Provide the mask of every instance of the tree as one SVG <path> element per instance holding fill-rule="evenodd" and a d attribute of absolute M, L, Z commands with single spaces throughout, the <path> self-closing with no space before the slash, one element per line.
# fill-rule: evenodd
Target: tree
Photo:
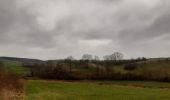
<path fill-rule="evenodd" d="M 94 60 L 97 61 L 101 60 L 100 59 L 98 56 L 94 56 Z"/>
<path fill-rule="evenodd" d="M 92 55 L 88 54 L 85 54 L 82 56 L 82 60 L 92 60 L 93 59 Z"/>
<path fill-rule="evenodd" d="M 111 60 L 110 57 L 110 55 L 106 55 L 102 57 L 104 58 L 102 59 L 107 60 Z"/>
<path fill-rule="evenodd" d="M 119 52 L 114 52 L 114 53 L 110 55 L 106 55 L 102 58 L 105 60 L 114 60 L 115 61 L 124 59 L 123 58 L 123 54 Z"/>
<path fill-rule="evenodd" d="M 72 56 L 68 56 L 66 59 L 66 61 L 69 65 L 69 71 L 71 74 L 72 68 L 72 60 L 74 60 L 74 57 Z"/>
<path fill-rule="evenodd" d="M 68 60 L 74 60 L 74 57 L 73 56 L 69 56 L 65 59 Z"/>
<path fill-rule="evenodd" d="M 110 54 L 110 59 L 113 60 L 117 61 L 118 60 L 122 60 L 123 58 L 123 54 L 119 52 L 114 52 L 111 56 Z"/>

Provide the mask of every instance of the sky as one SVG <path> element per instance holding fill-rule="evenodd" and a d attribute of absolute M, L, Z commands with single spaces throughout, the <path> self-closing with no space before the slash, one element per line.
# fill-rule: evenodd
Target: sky
<path fill-rule="evenodd" d="M 119 52 L 123 53 L 125 58 L 149 57 L 170 57 L 170 0 L 0 0 L 0 56 L 25 57 L 29 58 L 48 59 L 54 59 L 65 58 L 68 56 L 72 56 L 78 59 L 84 54 L 88 54 L 97 55 L 102 58 L 104 55 L 108 55 L 118 51 Z"/>

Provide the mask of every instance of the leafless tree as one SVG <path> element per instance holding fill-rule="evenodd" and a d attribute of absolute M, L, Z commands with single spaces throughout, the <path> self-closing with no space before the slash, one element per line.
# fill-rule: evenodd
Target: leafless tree
<path fill-rule="evenodd" d="M 101 60 L 100 59 L 99 56 L 94 56 L 94 60 L 97 61 Z"/>
<path fill-rule="evenodd" d="M 66 59 L 66 61 L 69 65 L 69 71 L 71 74 L 72 68 L 72 60 L 74 60 L 74 57 L 72 56 L 68 56 Z"/>
<path fill-rule="evenodd" d="M 110 56 L 111 60 L 116 60 L 114 61 L 121 60 L 123 59 L 123 54 L 119 52 L 115 52 Z"/>
<path fill-rule="evenodd" d="M 106 55 L 102 57 L 104 58 L 102 59 L 107 60 L 111 60 L 110 57 L 110 55 Z"/>
<path fill-rule="evenodd" d="M 82 56 L 82 60 L 92 60 L 93 59 L 92 55 L 88 54 L 85 54 Z"/>
<path fill-rule="evenodd" d="M 119 52 L 115 52 L 111 55 L 106 55 L 103 57 L 105 61 L 106 60 L 114 60 L 115 61 L 124 59 L 123 58 L 123 54 Z"/>
<path fill-rule="evenodd" d="M 73 56 L 69 56 L 65 59 L 68 60 L 74 60 L 74 57 Z"/>

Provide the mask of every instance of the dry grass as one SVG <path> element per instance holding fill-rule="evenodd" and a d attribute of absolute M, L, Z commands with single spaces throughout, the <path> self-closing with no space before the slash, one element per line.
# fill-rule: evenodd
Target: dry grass
<path fill-rule="evenodd" d="M 8 90 L 6 89 L 2 89 L 0 93 L 0 100 L 23 100 L 24 97 L 23 97 L 22 93 L 15 91 Z"/>
<path fill-rule="evenodd" d="M 23 94 L 22 96 L 23 92 L 23 82 L 20 78 L 20 77 L 14 74 L 4 73 L 2 74 L 1 72 L 0 77 L 0 100 L 22 100 L 23 98 Z"/>

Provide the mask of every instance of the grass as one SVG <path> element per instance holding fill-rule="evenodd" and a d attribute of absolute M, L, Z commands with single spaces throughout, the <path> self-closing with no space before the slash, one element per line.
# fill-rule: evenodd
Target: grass
<path fill-rule="evenodd" d="M 170 89 L 170 83 L 166 82 L 161 82 L 147 81 L 125 81 L 121 80 L 123 81 L 95 81 L 93 82 L 99 84 L 103 85 L 101 84 L 106 85 L 112 85 L 125 86 L 134 87 L 149 88 L 153 88 L 166 89 Z"/>
<path fill-rule="evenodd" d="M 170 100 L 170 93 L 169 86 L 170 88 L 170 83 L 147 82 L 122 81 L 110 82 L 110 84 L 105 84 L 109 82 L 107 81 L 87 82 L 62 82 L 50 81 L 34 80 L 30 80 L 26 82 L 25 92 L 26 98 L 26 100 Z M 138 87 L 134 86 L 138 84 Z M 165 87 L 163 88 L 160 87 Z"/>
<path fill-rule="evenodd" d="M 0 100 L 23 100 L 24 97 L 23 97 L 22 93 L 18 93 L 18 92 L 5 89 L 4 89 L 0 91 Z"/>
<path fill-rule="evenodd" d="M 3 61 L 4 67 L 3 65 L 2 69 L 8 72 L 10 72 L 18 74 L 23 74 L 21 75 L 29 73 L 29 68 L 23 67 L 22 68 L 22 63 L 17 61 Z"/>
<path fill-rule="evenodd" d="M 22 100 L 23 96 L 23 90 L 24 86 L 22 85 L 24 85 L 22 80 L 18 75 L 14 74 L 4 73 L 0 72 L 0 100 Z"/>

